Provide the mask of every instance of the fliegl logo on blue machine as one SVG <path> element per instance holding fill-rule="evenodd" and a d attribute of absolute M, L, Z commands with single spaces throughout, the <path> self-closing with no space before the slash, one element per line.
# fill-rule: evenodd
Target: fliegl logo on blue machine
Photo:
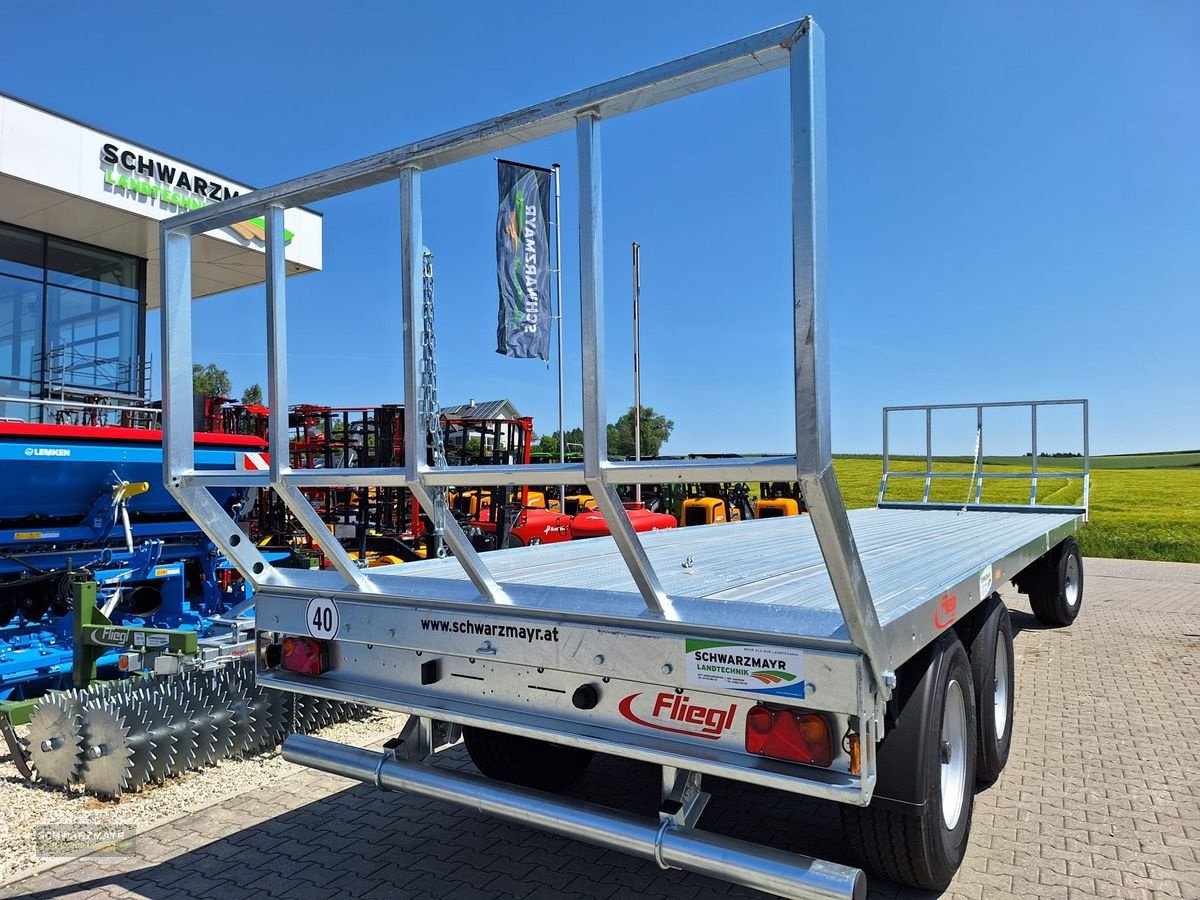
<path fill-rule="evenodd" d="M 803 651 L 791 649 L 727 642 L 687 639 L 685 649 L 688 683 L 700 687 L 762 692 L 801 698 L 805 698 L 806 686 L 804 678 Z"/>

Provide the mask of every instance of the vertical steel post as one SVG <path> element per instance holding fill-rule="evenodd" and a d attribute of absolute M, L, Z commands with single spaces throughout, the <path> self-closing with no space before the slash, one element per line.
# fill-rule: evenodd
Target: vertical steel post
<path fill-rule="evenodd" d="M 286 477 L 290 470 L 290 461 L 287 386 L 287 333 L 286 328 L 284 207 L 272 203 L 265 216 L 267 316 L 268 397 L 269 408 L 268 427 L 269 469 L 272 490 L 276 491 L 289 510 L 309 532 L 335 570 L 352 586 L 363 585 L 363 575 L 299 489 L 287 484 Z"/>
<path fill-rule="evenodd" d="M 882 412 L 882 471 L 877 506 L 883 502 L 885 497 L 889 468 L 889 435 L 888 431 L 889 421 L 889 410 L 885 407 Z"/>
<path fill-rule="evenodd" d="M 584 478 L 596 501 L 613 538 L 650 612 L 671 620 L 677 617 L 614 488 L 606 482 L 603 470 L 608 458 L 603 352 L 602 194 L 598 117 L 589 112 L 578 116 L 576 130 L 579 164 L 579 197 L 581 347 L 584 445 Z"/>
<path fill-rule="evenodd" d="M 160 231 L 162 251 L 161 270 L 161 327 L 165 369 L 163 383 L 163 441 L 164 481 L 168 489 L 187 513 L 225 553 L 243 575 L 256 585 L 272 579 L 274 571 L 255 547 L 244 536 L 239 526 L 204 486 L 187 486 L 183 480 L 194 468 L 194 393 L 192 377 L 192 258 L 191 235 L 164 230 Z"/>
<path fill-rule="evenodd" d="M 423 286 L 424 252 L 421 195 L 421 172 L 415 166 L 402 168 L 399 176 L 401 224 L 401 290 L 403 330 L 404 414 L 404 445 L 407 484 L 423 509 L 432 517 L 436 506 L 424 482 L 424 473 L 428 469 L 426 433 L 420 416 L 421 366 L 424 291 Z M 458 523 L 452 516 L 445 516 L 444 539 L 482 597 L 495 603 L 509 603 L 508 598 L 490 573 Z"/>
<path fill-rule="evenodd" d="M 925 428 L 926 450 L 926 475 L 924 483 L 923 502 L 928 502 L 930 493 L 932 469 L 932 408 L 927 408 L 925 412 L 926 416 Z"/>
<path fill-rule="evenodd" d="M 826 278 L 826 179 L 824 41 L 820 29 L 808 18 L 805 29 L 790 49 L 790 103 L 793 234 L 793 283 L 796 446 L 798 477 L 818 542 L 850 638 L 865 655 L 877 692 L 887 699 L 895 677 L 832 464 L 830 431 L 828 341 L 825 308 Z"/>
<path fill-rule="evenodd" d="M 1031 482 L 1030 505 L 1036 505 L 1037 480 L 1038 464 L 1038 440 L 1037 407 L 1037 403 L 1031 403 L 1031 441 L 1032 445 L 1031 460 Z"/>
<path fill-rule="evenodd" d="M 163 231 L 162 236 L 161 285 L 161 314 L 160 321 L 164 359 L 163 400 L 164 481 L 169 486 L 178 484 L 177 477 L 194 467 L 194 405 L 191 301 L 192 251 L 190 235 Z"/>
<path fill-rule="evenodd" d="M 634 387 L 634 427 L 635 461 L 641 462 L 641 414 L 640 391 L 640 245 L 635 240 L 632 245 L 633 281 L 633 365 Z M 639 482 L 635 487 L 635 501 L 642 502 L 642 486 Z"/>
<path fill-rule="evenodd" d="M 553 163 L 552 168 L 552 176 L 554 181 L 555 205 L 555 255 L 556 293 L 558 310 L 557 323 L 558 394 L 558 427 L 559 463 L 565 465 L 564 398 L 563 318 L 562 271 L 561 193 L 561 171 L 559 163 Z M 565 514 L 565 485 L 559 484 L 559 512 Z"/>
<path fill-rule="evenodd" d="M 265 217 L 266 254 L 268 404 L 268 440 L 270 481 L 273 487 L 281 487 L 281 476 L 290 469 L 289 423 L 287 389 L 287 344 L 285 282 L 286 274 L 284 226 L 284 208 L 277 204 L 269 207 Z"/>
<path fill-rule="evenodd" d="M 1089 434 L 1089 417 L 1088 402 L 1085 398 L 1082 402 L 1083 432 L 1083 492 L 1082 503 L 1084 510 L 1084 518 L 1086 523 L 1088 517 L 1090 485 L 1090 457 Z"/>

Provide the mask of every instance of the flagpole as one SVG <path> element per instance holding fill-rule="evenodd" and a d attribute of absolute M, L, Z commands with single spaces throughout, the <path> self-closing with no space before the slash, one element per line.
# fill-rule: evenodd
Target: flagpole
<path fill-rule="evenodd" d="M 641 415 L 640 392 L 640 246 L 635 240 L 632 245 L 633 265 L 633 290 L 634 366 L 634 427 L 635 461 L 641 462 Z M 635 502 L 642 502 L 642 490 L 640 482 L 635 487 Z"/>
<path fill-rule="evenodd" d="M 561 211 L 560 166 L 557 162 L 552 167 L 555 190 L 555 253 L 556 291 L 558 310 L 557 348 L 558 364 L 558 437 L 560 464 L 565 464 L 564 403 L 564 379 L 562 319 L 563 302 L 562 297 Z M 565 485 L 560 485 L 559 499 L 560 513 L 565 513 Z"/>

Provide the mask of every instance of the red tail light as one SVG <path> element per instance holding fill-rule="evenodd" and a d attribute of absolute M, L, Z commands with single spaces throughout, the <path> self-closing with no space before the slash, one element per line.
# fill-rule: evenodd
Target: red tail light
<path fill-rule="evenodd" d="M 747 752 L 783 760 L 825 767 L 832 763 L 832 742 L 828 722 L 823 715 L 787 709 L 775 709 L 759 704 L 748 712 L 746 720 L 745 744 Z"/>
<path fill-rule="evenodd" d="M 307 675 L 320 675 L 329 668 L 328 646 L 324 643 L 310 638 L 296 637 L 288 637 L 283 639 L 279 664 L 284 670 Z"/>

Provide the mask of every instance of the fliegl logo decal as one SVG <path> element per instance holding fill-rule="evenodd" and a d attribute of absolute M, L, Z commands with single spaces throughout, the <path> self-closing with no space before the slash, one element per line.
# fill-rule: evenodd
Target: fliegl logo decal
<path fill-rule="evenodd" d="M 954 623 L 957 618 L 957 595 L 948 593 L 942 594 L 934 613 L 933 620 L 936 630 L 942 630 Z"/>
<path fill-rule="evenodd" d="M 619 705 L 620 714 L 629 721 L 653 729 L 708 739 L 716 740 L 732 726 L 737 707 L 735 703 L 725 707 L 711 707 L 692 702 L 689 696 L 672 692 L 661 692 L 652 698 L 648 695 L 636 693 L 624 698 Z"/>
<path fill-rule="evenodd" d="M 800 650 L 727 642 L 699 640 L 687 640 L 685 646 L 687 682 L 700 687 L 762 692 L 805 698 L 806 684 L 804 678 L 804 653 Z"/>

